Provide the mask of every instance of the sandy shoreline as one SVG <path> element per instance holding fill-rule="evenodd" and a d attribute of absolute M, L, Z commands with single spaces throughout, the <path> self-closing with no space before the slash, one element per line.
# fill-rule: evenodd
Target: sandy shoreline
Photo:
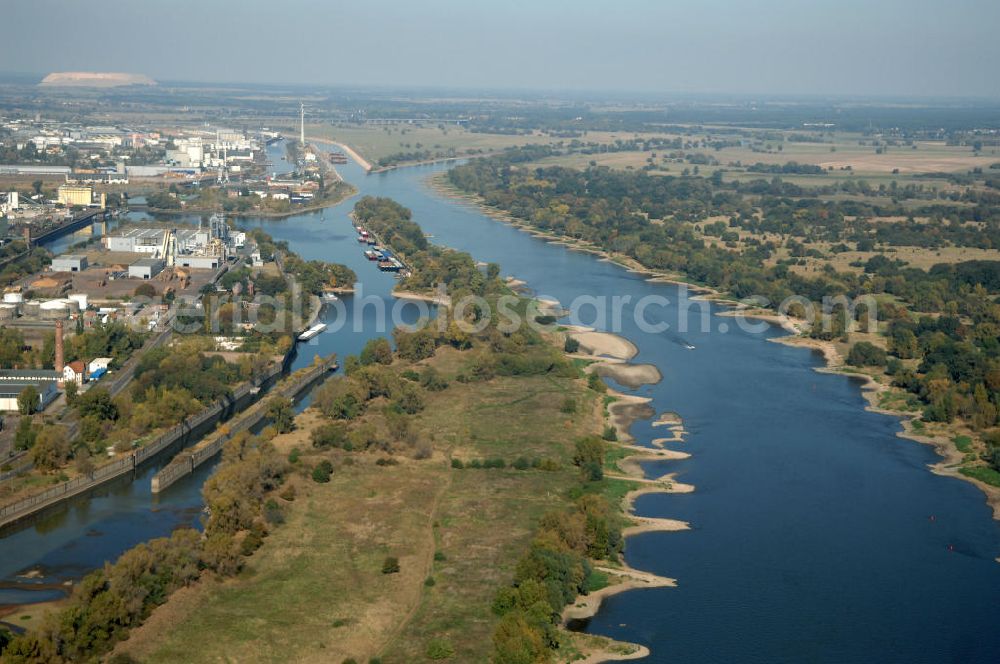
<path fill-rule="evenodd" d="M 596 357 L 606 356 L 616 359 L 627 361 L 634 357 L 638 354 L 638 349 L 634 343 L 616 334 L 597 331 L 579 331 L 570 333 L 570 337 L 579 342 L 581 348 Z"/>
<path fill-rule="evenodd" d="M 732 307 L 715 315 L 755 319 L 781 327 L 788 335 L 772 341 L 817 350 L 823 354 L 829 371 L 843 365 L 843 359 L 832 343 L 801 338 L 802 328 L 794 320 L 772 311 L 754 310 L 741 303 L 733 301 L 714 289 L 694 285 L 677 276 L 646 269 L 635 261 L 614 257 L 604 250 L 543 233 L 505 212 L 488 208 L 473 196 L 464 195 L 437 178 L 429 184 L 442 195 L 467 201 L 489 216 L 514 226 L 546 241 L 562 244 L 572 250 L 583 251 L 621 265 L 630 271 L 647 275 L 650 282 L 671 283 L 697 290 L 700 294 L 695 299 L 712 301 Z M 1000 490 L 960 474 L 952 468 L 946 468 L 953 446 L 946 440 L 947 447 L 939 441 L 923 440 L 912 432 L 912 416 L 905 413 L 885 412 L 901 418 L 904 430 L 897 435 L 933 445 L 945 460 L 932 467 L 932 472 L 954 476 L 979 486 L 985 493 L 996 518 L 1000 519 Z M 627 430 L 638 417 L 650 416 L 650 399 L 608 391 L 618 400 L 608 406 L 608 412 L 621 440 L 633 440 Z M 623 500 L 625 513 L 632 516 L 635 498 L 651 493 L 689 492 L 695 489 L 691 485 L 675 482 L 672 473 L 655 480 L 642 482 L 647 486 L 628 492 Z M 673 438 L 659 438 L 652 442 L 659 447 L 668 442 L 679 442 L 685 433 L 679 417 L 676 422 L 671 419 L 654 424 L 670 427 Z M 590 615 L 596 614 L 603 597 L 637 587 L 630 584 L 617 590 L 605 589 L 607 592 L 586 606 L 593 604 Z M 865 391 L 871 411 L 877 402 L 870 389 Z M 635 527 L 657 530 L 666 525 L 645 523 Z M 642 469 L 636 464 L 622 463 L 622 468 L 634 472 Z M 587 661 L 599 662 L 604 660 L 588 658 Z"/>
<path fill-rule="evenodd" d="M 312 138 L 309 140 L 314 140 L 329 143 L 337 146 L 367 172 L 371 172 L 373 168 L 372 164 L 365 159 L 349 145 L 323 138 Z"/>
<path fill-rule="evenodd" d="M 814 368 L 816 372 L 857 378 L 862 381 L 861 392 L 866 402 L 865 411 L 898 418 L 903 429 L 895 434 L 899 438 L 931 446 L 941 458 L 939 462 L 928 465 L 928 469 L 936 475 L 957 479 L 973 484 L 984 493 L 985 501 L 990 506 L 994 520 L 1000 520 L 1000 488 L 960 473 L 957 468 L 965 456 L 959 452 L 949 437 L 928 435 L 918 432 L 912 423 L 920 418 L 921 414 L 879 407 L 879 395 L 891 389 L 868 374 L 851 369 L 832 342 L 797 336 L 801 334 L 800 321 L 781 316 L 750 314 L 755 318 L 778 324 L 791 333 L 784 336 L 773 338 L 768 341 L 819 352 L 824 357 L 824 366 Z M 779 323 L 778 319 L 784 320 L 785 324 Z"/>
<path fill-rule="evenodd" d="M 606 473 L 606 477 L 633 481 L 645 485 L 630 491 L 623 497 L 621 508 L 631 524 L 622 529 L 622 538 L 653 532 L 676 532 L 690 529 L 690 524 L 681 520 L 638 516 L 634 514 L 634 501 L 638 496 L 653 493 L 686 493 L 694 490 L 693 486 L 676 482 L 672 473 L 656 479 L 646 478 L 638 462 L 644 460 L 689 458 L 690 454 L 669 450 L 657 450 L 629 444 L 618 444 L 617 447 L 631 452 L 619 464 L 628 474 L 623 476 Z M 604 599 L 630 590 L 672 587 L 678 586 L 676 579 L 661 576 L 635 569 L 623 562 L 620 566 L 596 565 L 594 569 L 607 574 L 614 583 L 587 595 L 578 596 L 573 604 L 563 609 L 562 618 L 564 626 L 571 621 L 589 618 L 597 614 Z M 610 661 L 619 661 L 644 658 L 650 654 L 649 648 L 636 644 L 628 644 L 636 647 L 634 651 L 626 653 L 605 649 L 588 651 L 585 659 L 579 661 L 595 664 Z"/>
<path fill-rule="evenodd" d="M 410 291 L 392 290 L 392 296 L 398 299 L 420 301 L 431 303 L 441 306 L 451 307 L 451 298 L 445 295 L 438 295 L 418 293 Z"/>
<path fill-rule="evenodd" d="M 486 215 L 514 226 L 538 238 L 563 245 L 570 249 L 598 255 L 601 259 L 618 264 L 631 272 L 648 276 L 650 282 L 676 284 L 701 293 L 694 299 L 709 300 L 731 307 L 728 311 L 716 312 L 717 316 L 740 317 L 767 322 L 780 327 L 789 333 L 786 337 L 773 338 L 769 341 L 816 350 L 823 354 L 829 369 L 835 370 L 845 363 L 832 343 L 802 337 L 801 321 L 767 310 L 756 309 L 729 298 L 715 289 L 685 281 L 683 275 L 669 274 L 646 268 L 632 259 L 613 256 L 609 252 L 532 228 L 529 224 L 503 211 L 490 208 L 474 197 L 455 190 L 440 178 L 429 180 L 429 186 L 442 195 L 469 203 Z M 913 431 L 912 422 L 915 418 L 912 413 L 882 409 L 870 401 L 865 410 L 899 418 L 903 427 L 898 437 L 933 446 L 943 461 L 928 467 L 932 472 L 971 483 L 983 492 L 996 520 L 1000 520 L 1000 488 L 962 474 L 952 467 L 954 446 L 949 439 L 921 435 Z"/>
<path fill-rule="evenodd" d="M 625 442 L 634 440 L 630 432 L 631 424 L 640 419 L 646 419 L 655 414 L 655 410 L 650 406 L 651 399 L 635 395 L 626 394 L 609 389 L 607 394 L 615 400 L 607 406 L 611 426 L 615 428 L 619 440 Z"/>
<path fill-rule="evenodd" d="M 656 366 L 651 364 L 635 364 L 602 362 L 594 365 L 592 371 L 602 377 L 608 377 L 620 384 L 631 389 L 636 389 L 645 385 L 656 384 L 662 380 L 662 374 Z"/>

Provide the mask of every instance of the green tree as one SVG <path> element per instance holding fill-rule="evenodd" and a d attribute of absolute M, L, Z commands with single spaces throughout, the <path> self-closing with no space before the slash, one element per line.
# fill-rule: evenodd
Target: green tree
<path fill-rule="evenodd" d="M 66 384 L 64 390 L 65 395 L 67 404 L 71 406 L 74 404 L 75 400 L 78 395 L 78 385 L 75 381 L 71 381 Z"/>
<path fill-rule="evenodd" d="M 270 400 L 267 409 L 267 417 L 272 423 L 278 433 L 287 433 L 295 430 L 295 414 L 292 401 L 288 398 L 277 396 Z"/>
<path fill-rule="evenodd" d="M 369 340 L 364 347 L 360 355 L 360 363 L 365 366 L 375 364 L 389 365 L 393 362 L 392 350 L 388 340 L 380 337 Z"/>
<path fill-rule="evenodd" d="M 432 357 L 435 353 L 436 341 L 433 332 L 428 328 L 409 332 L 401 328 L 396 328 L 393 334 L 399 356 L 415 362 Z"/>
<path fill-rule="evenodd" d="M 49 471 L 57 469 L 65 465 L 69 457 L 70 448 L 66 433 L 62 427 L 48 425 L 43 427 L 38 433 L 34 444 L 31 448 L 30 455 L 35 468 L 44 471 Z"/>
<path fill-rule="evenodd" d="M 107 420 L 111 421 L 119 419 L 119 411 L 107 389 L 102 387 L 95 387 L 75 397 L 75 406 L 81 418 L 93 417 L 103 421 Z"/>
<path fill-rule="evenodd" d="M 332 464 L 327 460 L 323 460 L 312 470 L 312 479 L 318 483 L 329 483 L 333 470 Z"/>
<path fill-rule="evenodd" d="M 29 449 L 34 445 L 36 439 L 37 429 L 34 427 L 31 416 L 22 416 L 15 431 L 14 443 L 15 449 L 23 451 Z"/>
<path fill-rule="evenodd" d="M 316 427 L 311 433 L 311 441 L 314 447 L 322 449 L 334 447 L 343 447 L 344 443 L 348 440 L 348 430 L 347 425 L 341 422 L 334 422 Z"/>
<path fill-rule="evenodd" d="M 155 297 L 157 293 L 155 288 L 152 284 L 146 283 L 142 283 L 135 288 L 134 292 L 134 296 L 140 297 L 153 298 Z"/>
<path fill-rule="evenodd" d="M 592 436 L 577 440 L 575 445 L 575 449 L 573 457 L 574 464 L 581 467 L 591 464 L 603 465 L 607 447 L 605 442 L 599 438 Z"/>
<path fill-rule="evenodd" d="M 74 461 L 76 469 L 81 475 L 89 475 L 94 472 L 95 467 L 90 452 L 85 446 L 80 446 L 74 453 Z"/>
<path fill-rule="evenodd" d="M 513 611 L 503 616 L 494 631 L 493 640 L 494 647 L 493 660 L 494 664 L 535 664 L 549 661 L 551 656 L 544 640 L 544 633 L 540 630 L 529 625 L 521 611 Z"/>
<path fill-rule="evenodd" d="M 885 366 L 887 361 L 885 350 L 867 341 L 861 341 L 854 344 L 851 348 L 846 361 L 853 366 Z"/>
<path fill-rule="evenodd" d="M 32 385 L 28 385 L 20 392 L 17 398 L 18 412 L 23 415 L 29 415 L 35 412 L 39 405 L 39 391 Z"/>

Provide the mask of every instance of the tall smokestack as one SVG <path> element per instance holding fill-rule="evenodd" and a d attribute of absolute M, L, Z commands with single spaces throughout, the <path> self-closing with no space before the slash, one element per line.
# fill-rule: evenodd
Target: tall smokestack
<path fill-rule="evenodd" d="M 63 382 L 62 376 L 64 368 L 64 351 L 63 328 L 63 321 L 59 320 L 54 324 L 56 325 L 55 334 L 55 369 L 58 374 L 57 379 L 57 384 L 62 388 Z"/>

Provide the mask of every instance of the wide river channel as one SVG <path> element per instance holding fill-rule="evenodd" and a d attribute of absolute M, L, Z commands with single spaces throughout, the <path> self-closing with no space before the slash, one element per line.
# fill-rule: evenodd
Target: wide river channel
<path fill-rule="evenodd" d="M 656 364 L 665 378 L 633 392 L 651 398 L 656 412 L 679 412 L 689 434 L 676 447 L 692 454 L 691 459 L 645 464 L 649 477 L 676 471 L 678 480 L 697 487 L 690 494 L 648 494 L 635 502 L 638 515 L 688 520 L 690 531 L 642 534 L 628 539 L 625 558 L 633 567 L 677 579 L 678 587 L 633 591 L 609 598 L 585 630 L 650 646 L 649 662 L 997 662 L 1000 652 L 1000 530 L 980 492 L 968 483 L 932 474 L 926 467 L 938 459 L 929 447 L 897 437 L 898 420 L 865 411 L 859 383 L 848 377 L 816 373 L 822 359 L 810 351 L 767 342 L 782 332 L 763 325 L 749 330 L 715 314 L 716 306 L 692 301 L 681 287 L 649 281 L 608 262 L 540 240 L 434 192 L 425 181 L 449 165 L 419 166 L 367 176 L 354 162 L 337 168 L 363 195 L 390 196 L 409 208 L 433 242 L 470 252 L 478 260 L 500 263 L 503 273 L 525 281 L 535 293 L 568 304 L 580 296 L 606 298 L 605 322 L 596 317 L 594 307 L 582 308 L 582 324 L 610 327 L 613 296 L 621 296 L 621 333 L 640 348 L 635 362 Z M 148 490 L 152 467 L 137 477 L 0 539 L 0 605 L 58 597 L 57 584 L 98 566 L 134 544 L 198 520 L 201 484 L 213 468 L 208 464 L 155 499 Z M 391 312 L 393 279 L 365 260 L 347 215 L 355 199 L 330 209 L 283 220 L 241 220 L 242 227 L 259 226 L 306 258 L 346 263 L 359 274 L 359 293 L 323 310 L 332 329 L 300 347 L 295 367 L 309 364 L 316 354 L 356 354 L 368 338 L 386 334 L 374 324 L 379 304 Z M 669 434 L 642 420 L 631 429 L 639 445 Z M 639 329 L 633 310 L 646 295 L 660 298 L 645 306 L 643 317 L 650 324 L 667 323 L 667 330 Z M 32 568 L 44 571 L 43 580 L 17 577 Z M 356 317 L 352 301 L 362 298 L 368 304 Z M 408 306 L 402 315 L 410 320 L 417 313 Z"/>

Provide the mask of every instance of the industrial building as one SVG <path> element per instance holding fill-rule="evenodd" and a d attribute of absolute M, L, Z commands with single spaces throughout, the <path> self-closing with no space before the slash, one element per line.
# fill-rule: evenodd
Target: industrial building
<path fill-rule="evenodd" d="M 143 253 L 162 257 L 165 241 L 171 230 L 159 228 L 143 228 L 133 227 L 125 229 L 119 234 L 109 236 L 105 238 L 105 245 L 109 251 L 136 253 Z M 201 238 L 196 238 L 197 230 L 191 229 L 177 229 L 172 231 L 175 238 L 176 246 L 179 251 L 190 251 L 205 246 L 206 242 Z"/>
<path fill-rule="evenodd" d="M 58 395 L 55 381 L 40 381 L 24 382 L 0 380 L 0 411 L 11 411 L 15 412 L 19 410 L 17 400 L 24 389 L 30 386 L 35 388 L 38 393 L 39 401 L 37 408 L 38 412 L 44 410 Z"/>
<path fill-rule="evenodd" d="M 67 166 L 49 165 L 0 164 L 0 174 L 7 175 L 67 175 L 71 173 L 71 168 Z"/>
<path fill-rule="evenodd" d="M 182 254 L 175 257 L 175 265 L 179 267 L 199 269 L 216 269 L 221 266 L 223 258 L 219 256 Z"/>
<path fill-rule="evenodd" d="M 164 260 L 155 258 L 143 258 L 128 266 L 129 278 L 151 279 L 161 272 L 167 264 Z"/>
<path fill-rule="evenodd" d="M 0 370 L 0 386 L 16 383 L 24 384 L 48 381 L 55 382 L 61 379 L 62 372 L 49 369 L 24 369 L 20 370 Z"/>
<path fill-rule="evenodd" d="M 94 191 L 93 187 L 85 185 L 64 184 L 58 187 L 58 202 L 69 207 L 75 206 L 92 207 L 90 206 L 106 208 L 106 195 L 102 192 L 98 193 Z"/>
<path fill-rule="evenodd" d="M 127 228 L 117 234 L 104 237 L 104 244 L 109 251 L 146 254 L 151 257 L 164 259 L 169 266 L 211 269 L 219 268 L 231 251 L 245 245 L 246 236 L 244 232 L 231 230 L 221 215 L 215 215 L 210 219 L 208 227 L 168 229 L 164 228 L 134 227 Z"/>
<path fill-rule="evenodd" d="M 108 185 L 109 184 L 128 184 L 128 174 L 124 171 L 119 172 L 95 171 L 74 171 L 71 175 L 67 176 L 68 181 L 78 184 L 83 184 L 92 183 Z"/>
<path fill-rule="evenodd" d="M 18 411 L 17 397 L 28 387 L 34 387 L 38 393 L 39 401 L 37 407 L 39 411 L 43 410 L 58 396 L 57 383 L 61 378 L 61 371 L 46 369 L 35 369 L 31 370 L 0 370 L 0 411 Z"/>
<path fill-rule="evenodd" d="M 87 368 L 92 377 L 99 372 L 104 373 L 109 369 L 112 362 L 113 362 L 113 358 L 107 357 L 99 357 L 91 360 Z"/>
<path fill-rule="evenodd" d="M 80 272 L 86 269 L 88 265 L 88 260 L 85 255 L 73 254 L 64 254 L 53 258 L 51 265 L 52 272 Z"/>
<path fill-rule="evenodd" d="M 10 212 L 15 211 L 19 208 L 19 195 L 17 191 L 12 191 L 10 192 L 0 192 L 0 216 L 6 215 Z"/>

